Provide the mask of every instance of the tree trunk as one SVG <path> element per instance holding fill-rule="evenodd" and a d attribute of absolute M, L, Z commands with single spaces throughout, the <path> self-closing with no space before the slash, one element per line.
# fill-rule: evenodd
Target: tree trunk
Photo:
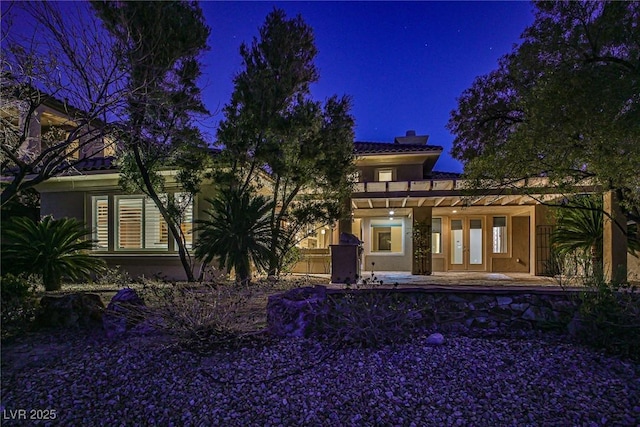
<path fill-rule="evenodd" d="M 133 150 L 136 162 L 146 188 L 148 194 L 154 202 L 168 226 L 170 233 L 177 245 L 179 257 L 187 278 L 187 282 L 194 282 L 195 280 L 191 263 L 182 235 L 175 223 L 173 218 L 169 215 L 164 205 L 155 191 L 147 170 L 140 156 L 139 147 L 134 146 Z"/>

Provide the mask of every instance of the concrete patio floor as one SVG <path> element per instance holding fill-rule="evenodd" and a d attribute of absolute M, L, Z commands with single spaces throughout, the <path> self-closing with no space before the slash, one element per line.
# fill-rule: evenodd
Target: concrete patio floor
<path fill-rule="evenodd" d="M 503 290 L 512 289 L 522 290 L 527 289 L 541 289 L 550 290 L 555 289 L 559 290 L 563 289 L 556 279 L 550 277 L 534 276 L 524 273 L 498 273 L 476 272 L 435 272 L 431 275 L 426 276 L 420 275 L 413 275 L 408 272 L 401 272 L 383 271 L 385 272 L 374 272 L 372 281 L 371 272 L 362 272 L 363 279 L 377 284 L 382 283 L 382 287 L 392 287 L 397 284 L 397 288 L 422 288 L 457 289 L 469 287 L 475 289 L 499 289 Z M 328 284 L 330 280 L 330 274 L 311 274 L 310 276 L 326 279 Z M 328 288 L 344 288 L 344 284 L 329 284 Z"/>

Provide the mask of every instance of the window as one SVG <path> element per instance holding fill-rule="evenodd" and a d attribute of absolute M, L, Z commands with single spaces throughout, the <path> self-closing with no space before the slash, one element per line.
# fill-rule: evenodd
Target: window
<path fill-rule="evenodd" d="M 96 241 L 95 250 L 152 250 L 173 251 L 177 246 L 174 240 L 169 238 L 169 230 L 167 224 L 152 199 L 144 196 L 103 196 L 91 196 L 93 240 Z M 180 226 L 185 238 L 186 247 L 190 250 L 193 246 L 193 197 L 187 193 L 175 193 L 173 196 L 182 216 Z M 112 244 L 115 248 L 109 248 L 109 235 L 113 233 L 110 227 L 114 227 L 115 233 Z M 168 195 L 160 194 L 161 200 L 166 202 Z M 110 219 L 110 214 L 115 212 L 115 218 Z M 114 209 L 109 208 L 113 202 Z"/>
<path fill-rule="evenodd" d="M 95 242 L 94 246 L 94 250 L 107 250 L 108 248 L 108 202 L 108 196 L 92 196 L 92 210 L 93 214 L 92 223 L 92 238 Z"/>
<path fill-rule="evenodd" d="M 377 172 L 377 181 L 382 182 L 394 181 L 393 180 L 393 169 L 389 168 L 385 169 L 378 169 Z"/>
<path fill-rule="evenodd" d="M 442 254 L 442 218 L 432 218 L 432 254 Z"/>
<path fill-rule="evenodd" d="M 372 252 L 391 253 L 403 253 L 403 231 L 402 222 L 398 221 L 381 221 L 371 222 L 371 232 Z"/>
<path fill-rule="evenodd" d="M 166 224 L 154 202 L 150 198 L 144 197 L 116 197 L 116 204 L 117 226 L 118 233 L 117 238 L 117 249 L 168 249 L 168 229 Z"/>
<path fill-rule="evenodd" d="M 498 217 L 493 217 L 493 253 L 499 254 L 502 253 L 507 253 L 507 239 L 506 220 L 506 216 L 500 216 Z"/>
<path fill-rule="evenodd" d="M 332 242 L 332 229 L 328 226 L 322 226 L 317 224 L 310 227 L 306 231 L 300 232 L 297 235 L 298 242 L 296 246 L 302 249 L 327 249 Z"/>

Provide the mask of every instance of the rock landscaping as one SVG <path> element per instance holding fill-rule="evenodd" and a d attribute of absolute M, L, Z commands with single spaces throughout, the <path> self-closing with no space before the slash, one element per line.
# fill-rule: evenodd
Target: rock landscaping
<path fill-rule="evenodd" d="M 103 326 L 48 330 L 16 338 L 2 345 L 2 399 L 0 405 L 3 426 L 56 425 L 271 426 L 633 426 L 640 425 L 640 364 L 572 343 L 568 334 L 543 332 L 538 326 L 560 323 L 566 328 L 575 313 L 574 300 L 565 294 L 444 292 L 394 292 L 404 307 L 412 307 L 411 320 L 421 325 L 402 342 L 369 349 L 308 336 L 316 329 L 314 322 L 329 312 L 329 302 L 353 297 L 352 291 L 339 293 L 316 286 L 281 293 L 268 298 L 268 329 L 227 345 L 210 346 L 205 352 L 192 352 L 164 330 L 122 324 L 119 310 L 127 304 L 142 305 L 129 290 L 118 292 L 106 309 Z"/>
<path fill-rule="evenodd" d="M 448 335 L 443 345 L 429 345 L 426 335 L 416 336 L 411 343 L 377 349 L 338 348 L 315 340 L 299 338 L 260 340 L 231 349 L 222 349 L 203 356 L 184 350 L 157 336 L 109 340 L 99 334 L 76 334 L 72 336 L 38 337 L 39 344 L 29 348 L 25 344 L 3 351 L 2 380 L 2 410 L 5 415 L 16 410 L 55 410 L 56 418 L 48 421 L 3 419 L 4 426 L 45 425 L 76 425 L 107 426 L 131 425 L 196 426 L 305 426 L 437 426 L 452 425 L 497 426 L 637 426 L 640 420 L 640 366 L 530 331 L 529 337 L 517 339 L 493 339 Z M 33 351 L 44 347 L 50 348 L 47 353 Z"/>

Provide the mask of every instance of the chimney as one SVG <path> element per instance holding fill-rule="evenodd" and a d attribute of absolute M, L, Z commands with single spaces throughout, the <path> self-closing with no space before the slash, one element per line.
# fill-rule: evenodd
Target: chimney
<path fill-rule="evenodd" d="M 397 144 L 427 145 L 428 135 L 416 135 L 416 130 L 407 130 L 405 136 L 401 136 L 394 138 L 394 143 Z"/>

